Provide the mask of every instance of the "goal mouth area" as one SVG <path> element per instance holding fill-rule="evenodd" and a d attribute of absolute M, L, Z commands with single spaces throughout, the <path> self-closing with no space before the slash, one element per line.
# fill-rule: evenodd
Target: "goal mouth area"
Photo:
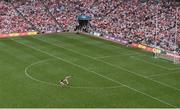
<path fill-rule="evenodd" d="M 162 53 L 156 53 L 155 56 L 157 58 L 159 58 L 167 60 L 174 63 L 175 64 L 180 64 L 180 55 L 171 53 L 169 52 L 165 53 L 166 54 Z"/>

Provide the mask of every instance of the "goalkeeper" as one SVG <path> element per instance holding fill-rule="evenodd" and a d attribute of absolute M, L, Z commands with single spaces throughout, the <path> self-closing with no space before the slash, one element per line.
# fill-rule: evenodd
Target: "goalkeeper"
<path fill-rule="evenodd" d="M 64 86 L 69 84 L 69 79 L 73 77 L 71 76 L 65 76 L 65 78 L 64 79 L 59 81 L 59 84 L 61 87 L 65 87 Z"/>

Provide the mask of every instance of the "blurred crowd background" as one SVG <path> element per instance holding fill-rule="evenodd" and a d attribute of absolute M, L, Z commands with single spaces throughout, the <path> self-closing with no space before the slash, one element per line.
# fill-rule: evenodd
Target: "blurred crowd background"
<path fill-rule="evenodd" d="M 10 0 L 6 1 L 0 0 L 0 34 L 17 32 L 21 32 L 38 31 L 42 33 L 50 33 L 66 31 L 71 31 L 75 30 L 78 24 L 77 20 L 77 16 L 82 15 L 91 16 L 92 20 L 91 19 L 90 24 L 81 28 L 83 30 L 90 33 L 93 32 L 99 32 L 102 36 L 107 37 L 107 36 L 116 40 L 121 40 L 129 42 L 141 43 L 150 46 L 154 46 L 170 51 L 175 51 L 180 54 L 180 11 L 179 4 L 178 0 Z"/>

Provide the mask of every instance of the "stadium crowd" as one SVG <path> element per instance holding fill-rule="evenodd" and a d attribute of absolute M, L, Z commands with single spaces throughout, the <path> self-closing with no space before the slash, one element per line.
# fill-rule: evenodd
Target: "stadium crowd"
<path fill-rule="evenodd" d="M 141 3 L 140 0 L 40 0 L 12 0 L 12 2 L 8 3 L 4 1 L 0 1 L 0 33 L 24 32 L 31 31 L 39 31 L 43 33 L 56 32 L 60 32 L 64 30 L 73 30 L 78 24 L 76 19 L 78 15 L 86 15 L 92 17 L 91 26 L 91 30 L 98 32 L 100 32 L 103 36 L 107 36 L 116 40 L 121 40 L 129 42 L 141 43 L 150 46 L 156 46 L 170 51 L 174 51 L 174 48 L 180 55 L 180 11 L 179 6 L 177 6 L 175 2 L 169 2 L 169 0 L 159 0 L 157 4 L 157 0 L 149 0 L 146 2 Z M 175 47 L 175 35 L 177 35 L 176 45 L 176 49 Z"/>

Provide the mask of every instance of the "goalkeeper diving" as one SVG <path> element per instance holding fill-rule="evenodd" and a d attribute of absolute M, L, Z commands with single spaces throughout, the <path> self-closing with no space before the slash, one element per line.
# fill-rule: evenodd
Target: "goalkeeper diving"
<path fill-rule="evenodd" d="M 71 76 L 65 76 L 65 78 L 64 79 L 59 81 L 59 86 L 63 87 L 69 85 L 69 79 L 73 77 Z"/>

